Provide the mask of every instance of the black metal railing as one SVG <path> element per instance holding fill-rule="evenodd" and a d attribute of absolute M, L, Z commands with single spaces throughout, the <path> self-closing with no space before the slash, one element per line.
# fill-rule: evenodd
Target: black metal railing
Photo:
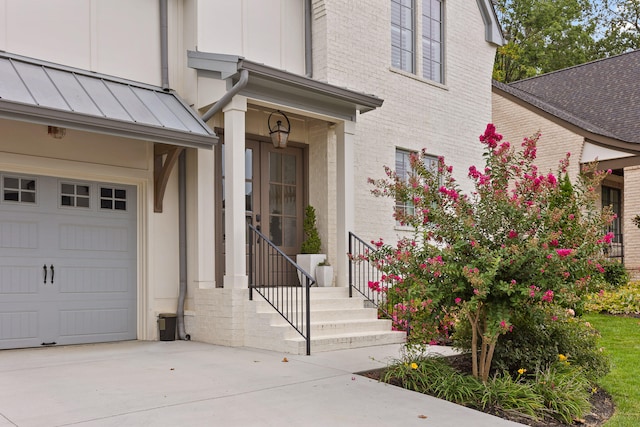
<path fill-rule="evenodd" d="M 310 356 L 310 287 L 315 284 L 315 280 L 255 227 L 248 223 L 248 275 L 250 300 L 253 300 L 253 292 L 255 291 L 265 299 L 306 341 L 306 354 Z"/>
<path fill-rule="evenodd" d="M 389 300 L 385 291 L 380 288 L 384 286 L 381 282 L 382 272 L 365 257 L 376 249 L 350 231 L 349 231 L 349 296 L 352 297 L 354 291 L 361 295 L 378 310 L 378 317 L 392 319 L 392 329 L 407 332 L 408 336 L 410 332 L 410 323 L 408 313 L 395 303 Z"/>

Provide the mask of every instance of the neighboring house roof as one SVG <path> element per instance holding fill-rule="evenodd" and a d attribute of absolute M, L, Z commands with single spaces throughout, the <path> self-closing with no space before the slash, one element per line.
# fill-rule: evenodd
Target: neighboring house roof
<path fill-rule="evenodd" d="M 508 84 L 493 81 L 493 87 L 583 130 L 591 134 L 589 139 L 595 139 L 599 136 L 623 142 L 629 148 L 640 149 L 634 145 L 640 144 L 640 50 L 576 66 Z"/>
<path fill-rule="evenodd" d="M 10 119 L 113 135 L 175 145 L 209 148 L 218 140 L 217 136 L 183 100 L 174 91 L 165 91 L 159 87 L 51 63 L 8 53 L 0 52 L 0 118 Z"/>
<path fill-rule="evenodd" d="M 364 113 L 378 108 L 383 104 L 383 100 L 377 97 L 327 83 L 251 61 L 239 56 L 197 51 L 188 51 L 188 66 L 197 70 L 205 72 L 215 78 L 224 79 L 230 79 L 233 84 L 239 82 L 241 70 L 249 73 L 248 82 L 240 92 L 240 94 L 256 99 L 297 108 L 347 120 L 355 121 L 357 112 Z"/>

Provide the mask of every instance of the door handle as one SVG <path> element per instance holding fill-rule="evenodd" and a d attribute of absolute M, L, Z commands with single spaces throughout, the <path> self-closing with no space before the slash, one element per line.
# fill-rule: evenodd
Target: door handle
<path fill-rule="evenodd" d="M 51 279 L 50 283 L 53 284 L 54 282 L 54 268 L 53 263 L 50 267 L 51 271 Z"/>
<path fill-rule="evenodd" d="M 43 267 L 44 277 L 44 282 L 42 283 L 46 284 L 47 278 L 47 268 L 46 263 Z"/>

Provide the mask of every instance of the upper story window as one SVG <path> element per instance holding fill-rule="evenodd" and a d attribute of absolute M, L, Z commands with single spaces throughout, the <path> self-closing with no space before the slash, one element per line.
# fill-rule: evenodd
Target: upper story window
<path fill-rule="evenodd" d="M 426 79 L 443 84 L 443 0 L 391 0 L 391 59 L 393 67 L 419 75 Z M 416 48 L 417 41 L 420 41 L 420 48 Z"/>
<path fill-rule="evenodd" d="M 422 0 L 422 76 L 427 79 L 442 83 L 443 79 L 442 67 L 443 47 L 442 31 L 443 27 L 443 4 L 442 0 Z"/>
<path fill-rule="evenodd" d="M 414 73 L 414 64 L 415 52 L 414 43 L 415 37 L 414 33 L 415 13 L 413 0 L 391 0 L 391 35 L 392 57 L 392 66 L 405 71 Z"/>

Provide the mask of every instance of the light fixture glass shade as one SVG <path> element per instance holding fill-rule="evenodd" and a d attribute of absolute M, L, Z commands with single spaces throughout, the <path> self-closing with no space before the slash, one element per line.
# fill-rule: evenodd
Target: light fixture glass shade
<path fill-rule="evenodd" d="M 289 134 L 289 130 L 283 126 L 281 121 L 277 121 L 276 128 L 270 132 L 271 139 L 273 144 L 275 148 L 286 148 L 288 140 Z"/>
<path fill-rule="evenodd" d="M 278 110 L 269 115 L 268 121 L 268 125 L 272 142 L 275 148 L 286 148 L 291 127 L 290 122 L 288 118 L 284 113 Z M 276 126 L 272 127 L 271 124 L 271 118 L 274 114 L 278 114 L 282 116 L 287 122 L 287 126 L 284 126 L 281 120 L 276 120 Z"/>

